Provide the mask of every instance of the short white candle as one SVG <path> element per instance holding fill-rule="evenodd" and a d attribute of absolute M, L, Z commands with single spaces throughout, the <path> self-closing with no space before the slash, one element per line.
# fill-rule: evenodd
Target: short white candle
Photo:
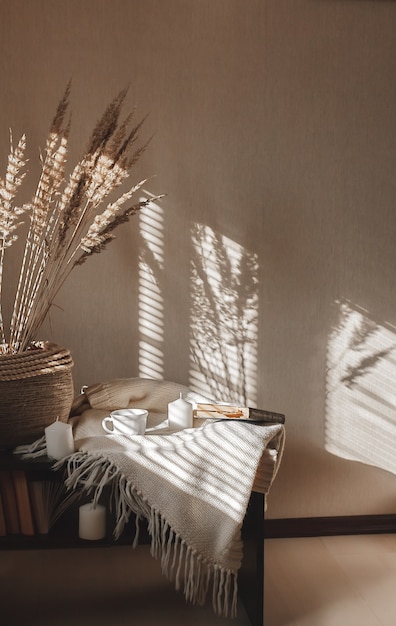
<path fill-rule="evenodd" d="M 74 442 L 72 430 L 72 426 L 58 420 L 45 428 L 45 434 L 47 453 L 47 457 L 59 460 L 73 453 L 74 451 Z"/>
<path fill-rule="evenodd" d="M 181 392 L 178 400 L 168 403 L 168 425 L 171 430 L 179 430 L 187 428 L 191 428 L 193 425 L 193 408 L 191 403 L 183 399 Z"/>
<path fill-rule="evenodd" d="M 98 504 L 95 506 L 93 502 L 90 502 L 79 507 L 79 537 L 88 540 L 96 540 L 103 539 L 106 535 L 106 510 L 104 506 Z"/>

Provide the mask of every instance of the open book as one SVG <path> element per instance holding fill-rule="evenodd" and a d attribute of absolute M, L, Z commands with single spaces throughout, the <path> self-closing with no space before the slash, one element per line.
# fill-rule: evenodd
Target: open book
<path fill-rule="evenodd" d="M 29 481 L 30 498 L 36 527 L 38 534 L 47 534 L 55 523 L 69 507 L 79 496 L 79 493 L 75 491 L 68 492 L 62 482 L 41 480 L 37 481 Z"/>

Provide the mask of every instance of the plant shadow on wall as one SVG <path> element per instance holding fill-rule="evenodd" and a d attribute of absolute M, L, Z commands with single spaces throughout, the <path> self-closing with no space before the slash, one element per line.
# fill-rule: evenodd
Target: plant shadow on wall
<path fill-rule="evenodd" d="M 369 464 L 396 474 L 396 458 L 394 453 L 396 446 L 396 329 L 386 324 L 382 325 L 370 318 L 369 314 L 348 302 L 337 302 L 338 314 L 338 322 L 329 339 L 327 357 L 327 385 L 325 447 L 327 451 L 341 457 Z"/>
<path fill-rule="evenodd" d="M 190 339 L 190 386 L 195 390 L 220 400 L 254 406 L 257 394 L 257 343 L 258 321 L 258 262 L 257 255 L 246 250 L 242 246 L 226 237 L 215 233 L 210 227 L 196 223 L 192 228 L 191 291 Z"/>
<path fill-rule="evenodd" d="M 193 390 L 216 399 L 255 407 L 257 392 L 257 382 L 258 259 L 257 255 L 247 251 L 239 244 L 214 232 L 209 226 L 195 223 L 191 230 L 191 259 L 190 294 L 191 305 L 190 320 L 190 359 L 189 386 Z M 162 379 L 165 369 L 164 318 L 166 307 L 166 297 L 164 293 L 164 270 L 165 264 L 163 210 L 154 202 L 150 201 L 139 213 L 141 244 L 139 259 L 139 376 Z"/>

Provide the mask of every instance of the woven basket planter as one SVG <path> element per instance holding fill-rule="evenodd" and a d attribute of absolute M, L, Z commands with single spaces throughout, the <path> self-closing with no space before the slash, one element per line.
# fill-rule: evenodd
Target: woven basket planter
<path fill-rule="evenodd" d="M 22 353 L 13 355 L 0 355 L 0 448 L 12 448 L 18 445 L 33 442 L 44 434 L 44 428 L 56 420 L 67 421 L 73 400 L 73 384 L 71 371 L 73 362 L 69 351 L 53 343 L 48 342 L 36 343 L 34 348 Z"/>

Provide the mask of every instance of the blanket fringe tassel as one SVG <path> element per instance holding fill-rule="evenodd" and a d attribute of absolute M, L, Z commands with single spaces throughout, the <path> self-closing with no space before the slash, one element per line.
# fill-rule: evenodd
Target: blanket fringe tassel
<path fill-rule="evenodd" d="M 224 617 L 235 617 L 237 613 L 237 597 L 238 593 L 237 572 L 223 568 L 206 560 L 195 550 L 188 545 L 172 528 L 156 509 L 150 506 L 142 495 L 127 480 L 115 464 L 101 456 L 84 453 L 75 453 L 67 459 L 67 477 L 65 484 L 70 489 L 81 489 L 87 493 L 93 494 L 93 502 L 97 504 L 105 486 L 111 485 L 111 503 L 115 508 L 116 524 L 113 533 L 116 540 L 120 537 L 125 525 L 128 521 L 131 513 L 135 514 L 136 522 L 133 547 L 137 546 L 139 539 L 139 522 L 142 517 L 148 521 L 148 530 L 151 540 L 150 554 L 160 562 L 163 574 L 174 583 L 177 590 L 183 589 L 185 599 L 193 604 L 204 605 L 211 585 L 212 587 L 212 603 L 215 613 Z M 63 467 L 64 461 L 54 466 L 54 470 Z"/>

